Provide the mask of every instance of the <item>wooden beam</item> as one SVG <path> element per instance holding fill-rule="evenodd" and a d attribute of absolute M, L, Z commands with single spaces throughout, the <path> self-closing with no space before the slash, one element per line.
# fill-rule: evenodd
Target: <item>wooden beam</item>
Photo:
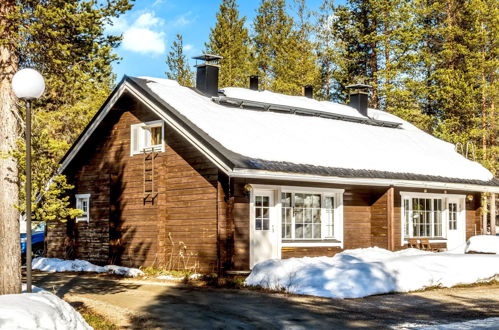
<path fill-rule="evenodd" d="M 487 233 L 487 198 L 486 194 L 482 194 L 482 235 L 486 235 Z"/>
<path fill-rule="evenodd" d="M 393 251 L 395 249 L 394 234 L 394 186 L 390 187 L 387 193 L 387 218 L 388 224 L 387 222 L 388 245 L 388 249 Z"/>
<path fill-rule="evenodd" d="M 490 221 L 491 231 L 491 235 L 496 235 L 496 206 L 495 193 L 491 193 L 490 202 Z"/>

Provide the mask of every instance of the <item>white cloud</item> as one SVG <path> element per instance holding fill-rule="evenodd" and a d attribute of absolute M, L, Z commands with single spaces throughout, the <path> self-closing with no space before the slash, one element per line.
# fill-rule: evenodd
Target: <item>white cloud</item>
<path fill-rule="evenodd" d="M 104 28 L 106 33 L 109 34 L 120 34 L 124 32 L 127 28 L 128 27 L 128 23 L 125 17 L 123 16 L 119 16 L 121 17 L 112 17 L 110 23 L 106 23 L 105 27 Z"/>
<path fill-rule="evenodd" d="M 191 44 L 185 44 L 183 47 L 186 52 L 188 52 L 192 50 L 193 50 L 194 46 Z"/>
<path fill-rule="evenodd" d="M 165 53 L 166 46 L 165 35 L 161 28 L 164 24 L 163 19 L 156 17 L 154 11 L 149 11 L 147 12 L 143 12 L 131 25 L 124 16 L 112 19 L 110 24 L 106 25 L 106 32 L 110 34 L 123 34 L 122 47 L 126 50 L 143 54 L 148 54 L 157 55 Z"/>
<path fill-rule="evenodd" d="M 156 32 L 146 28 L 134 27 L 130 27 L 123 35 L 123 39 L 122 44 L 123 48 L 130 51 L 137 52 L 143 54 L 163 54 L 165 51 L 164 32 Z"/>
<path fill-rule="evenodd" d="M 146 28 L 160 26 L 164 23 L 162 19 L 155 16 L 154 12 L 147 12 L 145 13 L 140 15 L 136 20 L 133 25 L 137 27 L 141 27 Z"/>
<path fill-rule="evenodd" d="M 174 20 L 173 25 L 178 27 L 187 25 L 191 23 L 196 19 L 192 17 L 192 12 L 190 11 L 187 12 L 179 16 Z"/>

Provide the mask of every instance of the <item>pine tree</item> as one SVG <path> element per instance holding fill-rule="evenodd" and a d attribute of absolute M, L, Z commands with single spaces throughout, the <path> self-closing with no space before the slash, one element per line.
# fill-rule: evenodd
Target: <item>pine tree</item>
<path fill-rule="evenodd" d="M 11 153 L 15 150 L 19 124 L 15 109 L 15 97 L 12 92 L 11 81 L 18 67 L 18 59 L 16 55 L 15 34 L 15 22 L 9 18 L 16 11 L 15 1 L 1 1 L 0 7 L 0 135 L 0 180 L 0 294 L 14 294 L 21 291 L 21 274 L 20 270 L 21 262 L 19 248 L 20 244 L 19 231 L 19 214 L 15 207 L 18 203 L 18 196 L 17 165 Z"/>
<path fill-rule="evenodd" d="M 0 139 L 9 143 L 1 144 L 0 166 L 2 175 L 19 176 L 15 180 L 9 179 L 9 184 L 4 186 L 5 180 L 0 180 L 0 205 L 7 210 L 0 210 L 0 250 L 4 251 L 0 257 L 0 294 L 20 290 L 19 262 L 20 258 L 18 229 L 18 213 L 14 207 L 24 205 L 24 165 L 22 161 L 24 144 L 16 128 L 23 127 L 24 107 L 21 101 L 16 105 L 12 95 L 10 83 L 13 73 L 20 67 L 33 67 L 43 74 L 47 87 L 44 96 L 33 105 L 35 110 L 32 135 L 33 147 L 33 198 L 43 191 L 48 179 L 55 173 L 59 159 L 78 134 L 75 129 L 85 125 L 98 108 L 94 103 L 102 103 L 111 88 L 113 78 L 111 63 L 118 58 L 111 50 L 119 44 L 120 36 L 109 36 L 104 33 L 105 24 L 131 7 L 128 0 L 113 0 L 100 3 L 93 1 L 71 1 L 55 0 L 50 2 L 32 1 L 3 1 L 0 5 L 0 50 L 2 62 L 0 68 L 2 99 Z M 52 205 L 44 210 L 55 207 L 64 188 L 69 188 L 63 177 L 54 177 L 56 184 L 49 187 L 49 197 L 44 201 Z M 43 204 L 33 212 L 44 220 L 50 220 L 46 212 L 37 212 L 49 204 Z M 65 208 L 67 204 L 61 203 L 58 207 Z M 7 131 L 7 137 L 1 133 Z"/>
<path fill-rule="evenodd" d="M 252 64 L 252 60 L 250 54 L 250 40 L 247 28 L 245 26 L 245 17 L 240 18 L 236 0 L 222 0 L 217 15 L 217 20 L 214 28 L 211 29 L 209 41 L 206 45 L 208 52 L 212 54 L 224 57 L 220 62 L 221 66 L 219 78 L 219 82 L 220 86 L 225 87 L 231 86 L 236 87 L 247 87 L 248 83 L 248 76 L 255 73 Z"/>
<path fill-rule="evenodd" d="M 176 38 L 172 43 L 171 50 L 168 55 L 166 62 L 169 70 L 166 74 L 169 79 L 176 80 L 180 85 L 189 87 L 193 86 L 193 81 L 194 77 L 192 71 L 191 71 L 185 55 L 183 51 L 183 40 L 182 35 L 178 34 L 177 33 Z"/>
<path fill-rule="evenodd" d="M 335 54 L 339 51 L 336 49 L 335 38 L 333 34 L 333 30 L 334 1 L 330 0 L 324 0 L 320 8 L 319 14 L 317 18 L 317 23 L 315 27 L 316 43 L 316 48 L 319 70 L 319 81 L 320 87 L 317 91 L 317 95 L 320 99 L 332 101 L 341 99 L 337 93 L 339 87 L 334 77 L 335 77 L 334 73 L 338 68 L 337 60 L 340 57 Z"/>
<path fill-rule="evenodd" d="M 286 93 L 294 95 L 303 95 L 303 86 L 310 85 L 314 87 L 314 90 L 318 90 L 320 86 L 320 73 L 318 63 L 317 53 L 315 50 L 316 46 L 312 39 L 311 15 L 306 6 L 306 0 L 295 0 L 296 12 L 296 20 L 294 28 L 288 41 L 287 53 L 284 69 L 281 74 L 277 75 L 275 85 L 284 87 L 275 87 L 285 91 Z"/>

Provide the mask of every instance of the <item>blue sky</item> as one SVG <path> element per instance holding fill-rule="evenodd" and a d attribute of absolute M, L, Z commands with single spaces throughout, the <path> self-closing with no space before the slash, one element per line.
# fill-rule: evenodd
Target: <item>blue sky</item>
<path fill-rule="evenodd" d="M 183 34 L 184 50 L 188 58 L 200 54 L 204 48 L 204 44 L 208 39 L 210 28 L 214 26 L 220 2 L 219 0 L 136 0 L 134 8 L 113 21 L 113 25 L 107 28 L 108 32 L 114 34 L 123 34 L 123 40 L 121 45 L 115 52 L 123 59 L 118 63 L 114 63 L 114 70 L 118 80 L 125 74 L 132 76 L 143 76 L 164 77 L 167 69 L 165 60 L 171 44 L 177 33 Z M 247 26 L 251 28 L 260 0 L 238 0 L 240 15 L 247 17 Z M 307 6 L 313 10 L 318 10 L 322 0 L 307 0 Z M 287 1 L 291 4 L 292 0 Z"/>

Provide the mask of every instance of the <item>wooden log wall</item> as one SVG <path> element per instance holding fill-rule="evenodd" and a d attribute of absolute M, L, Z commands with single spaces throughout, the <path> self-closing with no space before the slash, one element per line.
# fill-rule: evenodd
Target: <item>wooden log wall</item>
<path fill-rule="evenodd" d="M 70 222 L 53 226 L 48 233 L 49 255 L 53 257 L 85 259 L 98 264 L 114 263 L 129 266 L 151 266 L 211 272 L 217 270 L 218 250 L 217 230 L 221 231 L 223 241 L 226 208 L 224 191 L 218 182 L 218 170 L 211 162 L 177 133 L 165 125 L 166 152 L 159 152 L 156 159 L 156 179 L 159 196 L 154 203 L 143 203 L 143 155 L 130 156 L 130 125 L 159 119 L 155 115 L 130 98 L 124 98 L 119 103 L 73 162 L 66 174 L 75 185 L 74 194 L 91 193 L 90 222 Z"/>

